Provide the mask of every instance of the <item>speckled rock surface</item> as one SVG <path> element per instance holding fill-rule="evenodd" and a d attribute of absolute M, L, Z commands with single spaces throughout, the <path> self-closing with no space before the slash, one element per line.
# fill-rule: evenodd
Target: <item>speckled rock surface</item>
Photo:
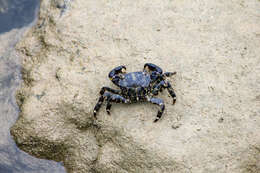
<path fill-rule="evenodd" d="M 23 72 L 24 84 L 17 94 L 17 98 L 21 111 L 19 119 L 12 128 L 11 132 L 19 147 L 34 156 L 63 162 L 69 172 L 126 172 L 176 172 L 180 172 L 253 173 L 260 172 L 260 47 L 260 22 L 259 18 L 260 2 L 256 0 L 244 1 L 240 0 L 232 1 L 147 1 L 104 1 L 76 0 L 63 2 L 46 0 L 41 3 L 40 15 L 38 23 L 17 47 L 23 58 Z M 92 112 L 102 86 L 114 87 L 107 77 L 107 73 L 116 66 L 125 64 L 130 72 L 141 70 L 145 62 L 153 62 L 168 71 L 177 71 L 177 75 L 170 80 L 177 95 L 177 102 L 174 106 L 166 91 L 159 96 L 165 100 L 166 110 L 162 119 L 157 123 L 153 123 L 157 110 L 157 106 L 146 103 L 127 105 L 112 105 L 111 116 L 107 115 L 102 106 L 97 120 L 93 120 Z"/>

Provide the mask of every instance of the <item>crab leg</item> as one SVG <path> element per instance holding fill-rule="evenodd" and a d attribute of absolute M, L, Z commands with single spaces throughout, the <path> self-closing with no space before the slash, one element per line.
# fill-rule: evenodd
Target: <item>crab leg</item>
<path fill-rule="evenodd" d="M 159 106 L 160 106 L 160 110 L 158 111 L 156 119 L 155 118 L 154 122 L 157 122 L 161 117 L 164 111 L 165 107 L 163 100 L 159 98 L 148 98 L 148 101 Z"/>
<path fill-rule="evenodd" d="M 108 94 L 105 93 L 107 93 L 111 92 L 109 93 L 119 94 L 120 92 L 120 91 L 112 89 L 108 87 L 102 87 L 101 91 L 100 92 L 101 96 L 100 96 L 98 101 L 94 108 L 93 115 L 94 113 L 94 117 L 96 117 L 96 114 L 99 110 L 105 98 L 108 97 Z"/>
<path fill-rule="evenodd" d="M 96 118 L 96 115 L 100 108 L 104 100 L 104 96 L 102 94 L 99 98 L 99 99 L 96 105 L 95 105 L 93 113 L 95 118 Z"/>
<path fill-rule="evenodd" d="M 117 90 L 107 87 L 102 87 L 101 91 L 100 92 L 101 96 L 102 95 L 107 91 L 115 94 L 119 94 L 120 92 L 121 91 Z"/>
<path fill-rule="evenodd" d="M 96 117 L 96 113 L 98 112 L 101 107 L 101 106 L 104 101 L 105 98 L 107 102 L 106 110 L 108 114 L 110 114 L 110 110 L 112 105 L 111 106 L 111 102 L 122 103 L 128 103 L 129 101 L 129 100 L 120 95 L 112 93 L 112 92 L 107 91 L 102 94 L 104 95 L 101 95 L 98 101 L 98 102 L 94 108 L 93 114 L 94 112 L 94 117 Z M 111 90 L 116 91 L 116 90 L 111 89 Z"/>
<path fill-rule="evenodd" d="M 153 87 L 152 94 L 154 95 L 158 95 L 158 93 L 163 87 L 164 89 L 166 85 L 165 81 L 160 81 L 158 84 Z"/>
<path fill-rule="evenodd" d="M 176 95 L 170 83 L 168 82 L 162 81 L 160 82 L 156 85 L 154 87 L 152 91 L 153 96 L 154 95 L 158 95 L 158 92 L 163 88 L 167 88 L 167 89 L 169 93 L 173 99 L 173 105 L 176 101 Z"/>
<path fill-rule="evenodd" d="M 107 101 L 106 110 L 108 114 L 110 114 L 110 110 L 112 105 L 111 102 L 120 103 L 129 103 L 129 100 L 120 95 L 116 94 L 112 94 L 107 92 Z"/>
<path fill-rule="evenodd" d="M 175 104 L 176 100 L 176 95 L 170 83 L 169 82 L 165 83 L 167 84 L 166 87 L 169 93 L 173 99 L 173 104 Z"/>

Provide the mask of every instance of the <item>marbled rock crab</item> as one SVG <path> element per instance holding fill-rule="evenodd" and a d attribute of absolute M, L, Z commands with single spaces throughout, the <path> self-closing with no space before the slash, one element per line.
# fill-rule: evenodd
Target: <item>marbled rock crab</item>
<path fill-rule="evenodd" d="M 94 108 L 94 116 L 96 119 L 96 115 L 105 99 L 107 101 L 106 110 L 109 115 L 112 104 L 112 102 L 121 103 L 132 103 L 142 101 L 147 101 L 157 105 L 161 108 L 160 109 L 157 114 L 157 118 L 153 121 L 156 122 L 161 118 L 165 108 L 165 105 L 162 99 L 154 97 L 154 96 L 158 95 L 158 92 L 166 88 L 173 99 L 173 105 L 176 101 L 176 95 L 170 83 L 165 79 L 177 73 L 175 72 L 167 72 L 163 73 L 162 69 L 156 65 L 151 63 L 145 63 L 143 71 L 137 72 L 126 73 L 126 66 L 119 66 L 113 69 L 108 75 L 111 81 L 121 89 L 117 90 L 107 87 L 102 87 L 100 92 L 101 96 L 100 96 L 98 101 Z"/>

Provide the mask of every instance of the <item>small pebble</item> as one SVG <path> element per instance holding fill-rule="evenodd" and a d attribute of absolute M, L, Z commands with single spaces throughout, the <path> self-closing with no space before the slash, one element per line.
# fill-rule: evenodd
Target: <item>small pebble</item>
<path fill-rule="evenodd" d="M 182 124 L 178 122 L 177 122 L 172 125 L 172 129 L 178 129 Z"/>
<path fill-rule="evenodd" d="M 225 120 L 224 119 L 222 116 L 221 118 L 219 118 L 218 122 L 221 123 Z"/>

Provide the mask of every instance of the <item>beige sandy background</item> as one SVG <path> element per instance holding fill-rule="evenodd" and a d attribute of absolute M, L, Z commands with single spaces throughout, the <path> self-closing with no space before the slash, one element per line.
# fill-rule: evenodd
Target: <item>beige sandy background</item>
<path fill-rule="evenodd" d="M 42 0 L 38 23 L 16 47 L 23 58 L 23 86 L 17 94 L 17 100 L 21 109 L 20 117 L 11 132 L 20 148 L 37 157 L 59 161 L 63 161 L 68 172 L 177 172 L 206 173 L 210 172 L 223 173 L 255 173 L 260 172 L 260 72 L 260 2 L 256 0 L 212 1 L 169 0 L 141 1 L 110 1 L 106 0 L 94 1 L 87 0 L 59 1 Z M 166 102 L 166 110 L 161 120 L 157 123 L 153 123 L 158 107 L 147 103 L 127 105 L 113 105 L 110 117 L 106 113 L 103 106 L 99 112 L 97 120 L 93 120 L 92 112 L 99 96 L 99 91 L 102 86 L 116 87 L 107 78 L 108 71 L 119 65 L 126 65 L 129 72 L 142 70 L 145 62 L 155 63 L 167 71 L 177 71 L 177 75 L 170 80 L 177 95 L 177 101 L 174 106 L 166 91 L 158 96 Z"/>

